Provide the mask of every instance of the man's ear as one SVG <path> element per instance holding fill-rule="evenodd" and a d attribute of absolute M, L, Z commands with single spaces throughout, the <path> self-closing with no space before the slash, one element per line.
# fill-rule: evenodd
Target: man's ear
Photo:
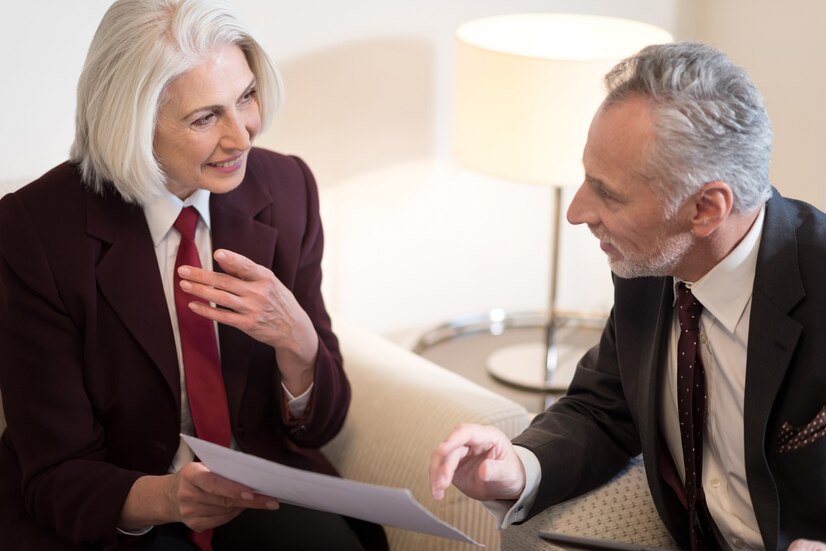
<path fill-rule="evenodd" d="M 694 203 L 694 212 L 691 222 L 694 235 L 701 238 L 707 237 L 712 233 L 727 219 L 733 207 L 734 197 L 732 190 L 724 181 L 713 181 L 705 184 L 695 196 Z"/>

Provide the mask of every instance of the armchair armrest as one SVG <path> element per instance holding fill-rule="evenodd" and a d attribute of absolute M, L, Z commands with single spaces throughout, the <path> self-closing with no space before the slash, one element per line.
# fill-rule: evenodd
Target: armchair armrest
<path fill-rule="evenodd" d="M 458 424 L 467 422 L 496 426 L 511 438 L 527 427 L 529 416 L 523 407 L 374 334 L 336 319 L 335 330 L 340 340 L 345 368 L 352 387 L 353 398 L 345 427 L 323 451 L 345 478 L 394 487 L 409 488 L 419 502 L 441 519 L 451 524 L 492 549 L 499 549 L 499 534 L 492 517 L 480 503 L 468 498 L 452 487 L 442 501 L 432 500 L 429 491 L 428 468 L 432 451 Z M 456 541 L 390 528 L 386 528 L 392 550 L 467 550 L 469 546 Z"/>
<path fill-rule="evenodd" d="M 553 544 L 540 540 L 537 534 L 540 530 L 549 530 L 571 535 L 616 541 L 665 549 L 675 549 L 676 545 L 659 516 L 650 493 L 641 456 L 634 459 L 610 481 L 591 492 L 549 508 L 522 524 L 509 526 L 502 534 L 502 551 L 549 551 L 556 548 Z"/>

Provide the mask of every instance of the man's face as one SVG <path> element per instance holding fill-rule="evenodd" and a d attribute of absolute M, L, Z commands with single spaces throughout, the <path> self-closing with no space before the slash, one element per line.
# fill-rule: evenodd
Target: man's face
<path fill-rule="evenodd" d="M 655 138 L 651 110 L 647 102 L 640 98 L 629 98 L 613 105 L 600 107 L 592 121 L 583 155 L 585 181 L 578 190 L 568 209 L 567 218 L 571 224 L 587 224 L 592 233 L 600 240 L 600 247 L 607 255 L 613 273 L 624 278 L 675 274 L 695 241 L 684 209 L 679 209 L 675 215 L 667 217 L 665 201 L 657 196 L 643 173 L 645 147 Z"/>

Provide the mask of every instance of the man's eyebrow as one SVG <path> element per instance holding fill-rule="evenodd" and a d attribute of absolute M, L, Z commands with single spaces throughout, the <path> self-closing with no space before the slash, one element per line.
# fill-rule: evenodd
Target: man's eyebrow
<path fill-rule="evenodd" d="M 604 192 L 611 193 L 612 195 L 612 190 L 600 179 L 590 175 L 586 174 L 585 177 L 585 181 L 592 187 Z"/>
<path fill-rule="evenodd" d="M 624 196 L 604 182 L 604 181 L 596 177 L 586 174 L 585 177 L 585 182 L 597 191 L 610 198 L 617 201 L 624 201 Z"/>

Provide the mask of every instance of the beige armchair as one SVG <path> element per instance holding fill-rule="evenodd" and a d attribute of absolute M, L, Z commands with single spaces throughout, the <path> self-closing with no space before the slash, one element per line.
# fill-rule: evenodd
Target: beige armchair
<path fill-rule="evenodd" d="M 528 425 L 529 416 L 523 407 L 424 359 L 376 335 L 336 319 L 334 329 L 340 338 L 346 371 L 351 382 L 353 398 L 348 418 L 342 431 L 324 450 L 345 478 L 394 487 L 409 488 L 419 502 L 441 519 L 458 528 L 493 551 L 500 549 L 500 533 L 491 516 L 480 503 L 468 498 L 451 486 L 443 501 L 432 500 L 429 493 L 428 469 L 431 452 L 456 425 L 467 422 L 494 425 L 513 438 Z M 472 550 L 474 546 L 456 541 L 387 527 L 391 551 Z"/>
<path fill-rule="evenodd" d="M 410 488 L 417 499 L 437 516 L 460 529 L 492 550 L 514 551 L 549 550 L 555 546 L 536 537 L 541 528 L 574 535 L 615 540 L 664 548 L 675 548 L 674 543 L 658 516 L 649 491 L 641 458 L 636 459 L 610 482 L 587 494 L 544 511 L 522 525 L 514 525 L 503 531 L 496 530 L 491 516 L 483 507 L 451 487 L 445 500 L 438 502 L 429 497 L 427 468 L 431 451 L 457 424 L 464 422 L 495 425 L 512 438 L 527 426 L 529 417 L 523 408 L 375 335 L 339 321 L 334 327 L 341 340 L 345 366 L 353 388 L 353 403 L 344 429 L 325 451 L 345 477 L 389 486 Z M 387 530 L 392 550 L 472 550 L 471 545 L 391 528 Z"/>
<path fill-rule="evenodd" d="M 502 533 L 501 551 L 548 551 L 557 548 L 536 536 L 541 529 L 569 535 L 610 540 L 665 549 L 676 549 L 676 545 L 658 515 L 650 493 L 642 460 L 638 457 L 608 483 L 584 495 L 545 510 L 523 524 L 511 526 Z"/>

